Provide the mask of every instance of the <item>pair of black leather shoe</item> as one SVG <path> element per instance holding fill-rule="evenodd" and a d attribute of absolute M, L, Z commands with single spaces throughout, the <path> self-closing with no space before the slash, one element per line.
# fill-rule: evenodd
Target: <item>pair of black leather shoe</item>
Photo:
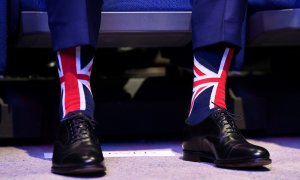
<path fill-rule="evenodd" d="M 60 123 L 58 131 L 58 135 L 57 139 L 54 144 L 53 156 L 52 161 L 52 172 L 58 174 L 83 174 L 104 173 L 106 169 L 104 164 L 104 160 L 101 148 L 97 137 L 94 131 L 95 127 L 95 122 L 90 118 L 85 115 L 81 111 L 77 112 L 69 113 L 61 123 Z"/>
<path fill-rule="evenodd" d="M 183 143 L 183 160 L 192 161 L 213 161 L 215 165 L 222 167 L 233 168 L 240 168 L 257 167 L 267 165 L 271 163 L 270 154 L 265 148 L 251 144 L 246 140 L 237 127 L 234 121 L 233 115 L 221 108 L 217 108 L 205 121 L 197 125 L 186 125 L 186 139 Z M 99 142 L 94 132 L 95 122 L 81 112 L 75 112 L 67 115 L 65 119 L 60 123 L 57 141 L 55 142 L 52 163 L 52 172 L 59 174 L 80 174 L 103 173 L 106 169 L 104 164 L 104 160 Z"/>
<path fill-rule="evenodd" d="M 270 164 L 271 163 L 270 154 L 265 148 L 251 144 L 245 139 L 238 128 L 235 123 L 235 119 L 231 113 L 224 109 L 220 108 L 216 108 L 214 112 L 204 121 L 196 125 L 186 125 L 185 131 L 186 137 L 182 145 L 183 151 L 183 160 L 200 162 L 201 161 L 208 161 L 213 162 L 216 166 L 228 168 L 241 168 L 258 167 Z"/>

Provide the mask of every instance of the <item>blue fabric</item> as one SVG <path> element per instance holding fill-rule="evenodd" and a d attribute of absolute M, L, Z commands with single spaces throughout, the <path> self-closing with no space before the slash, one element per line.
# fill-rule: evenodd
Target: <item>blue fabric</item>
<path fill-rule="evenodd" d="M 13 35 L 11 36 L 14 36 L 17 32 L 18 34 L 18 25 L 20 12 L 20 4 L 21 6 L 20 0 L 8 0 L 9 4 L 8 5 L 9 9 L 7 13 L 8 13 L 8 33 Z"/>
<path fill-rule="evenodd" d="M 171 11 L 184 11 L 191 10 L 192 6 L 191 8 L 190 0 L 104 0 L 103 9 L 103 10 L 110 11 L 162 11 L 166 10 Z"/>
<path fill-rule="evenodd" d="M 161 11 L 165 10 L 174 11 L 182 11 L 191 10 L 191 7 L 190 0 L 104 0 L 103 8 L 102 6 L 103 11 Z M 22 10 L 31 11 L 46 11 L 46 0 L 21 0 L 22 8 Z"/>
<path fill-rule="evenodd" d="M 194 0 L 193 4 L 192 17 L 192 23 L 193 45 L 194 49 L 207 46 L 213 45 L 219 43 L 224 43 L 238 47 L 240 47 L 242 42 L 241 34 L 242 30 L 242 26 L 246 12 L 247 4 L 247 0 L 230 0 L 214 1 L 198 0 Z"/>
<path fill-rule="evenodd" d="M 49 21 L 49 27 L 51 31 L 52 42 L 52 46 L 55 51 L 62 49 L 84 45 L 90 45 L 96 47 L 97 43 L 100 25 L 101 17 L 101 11 L 102 0 L 86 0 L 88 1 L 80 0 L 72 0 L 71 6 L 69 1 L 61 0 L 46 0 L 47 4 L 48 13 Z"/>
<path fill-rule="evenodd" d="M 103 10 L 108 11 L 132 11 L 130 10 L 139 11 L 148 11 L 157 10 L 155 11 L 164 10 L 179 10 L 177 11 L 191 10 L 190 0 L 120 0 L 104 0 Z M 300 8 L 300 0 L 248 0 L 249 9 L 253 11 L 270 10 L 278 9 L 295 8 Z M 46 5 L 45 0 L 21 0 L 22 10 L 33 11 L 46 11 Z"/>
<path fill-rule="evenodd" d="M 6 64 L 6 56 L 7 50 L 6 52 L 7 46 L 6 48 L 7 44 L 7 0 L 0 0 L 0 36 L 0 75 L 3 75 L 5 70 Z"/>
<path fill-rule="evenodd" d="M 46 0 L 20 0 L 21 2 L 21 10 L 28 11 L 46 11 Z"/>
<path fill-rule="evenodd" d="M 244 18 L 244 21 L 242 25 L 241 40 L 242 41 L 240 49 L 236 55 L 234 57 L 231 63 L 230 71 L 241 71 L 244 64 L 245 50 L 246 42 L 246 38 L 247 22 L 247 18 Z"/>

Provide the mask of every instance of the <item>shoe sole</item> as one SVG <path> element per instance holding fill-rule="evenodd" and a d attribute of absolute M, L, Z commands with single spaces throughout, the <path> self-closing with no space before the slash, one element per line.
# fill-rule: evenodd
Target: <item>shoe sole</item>
<path fill-rule="evenodd" d="M 272 160 L 268 158 L 245 159 L 227 160 L 216 160 L 214 156 L 206 154 L 201 152 L 191 151 L 184 150 L 183 153 L 183 157 L 182 159 L 186 161 L 201 162 L 209 162 L 213 163 L 217 166 L 219 167 L 230 168 L 251 168 L 260 167 L 271 164 Z"/>
<path fill-rule="evenodd" d="M 51 171 L 52 173 L 64 175 L 85 175 L 98 174 L 105 173 L 106 169 L 104 166 L 98 165 L 90 165 L 86 166 L 70 166 L 66 167 L 58 166 L 60 167 L 52 166 Z"/>

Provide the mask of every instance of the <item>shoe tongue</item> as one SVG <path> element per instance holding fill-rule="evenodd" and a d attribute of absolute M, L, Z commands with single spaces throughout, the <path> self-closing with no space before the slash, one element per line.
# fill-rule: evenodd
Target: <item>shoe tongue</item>
<path fill-rule="evenodd" d="M 225 120 L 226 118 L 227 112 L 225 110 L 218 108 L 212 113 L 212 115 L 213 119 L 220 120 Z"/>
<path fill-rule="evenodd" d="M 238 135 L 234 137 L 239 139 L 240 137 L 240 133 L 238 128 L 235 123 L 235 119 L 232 118 L 233 114 L 229 113 L 226 109 L 218 108 L 217 108 L 212 115 L 213 119 L 217 122 L 221 124 L 222 124 L 223 127 L 222 127 L 224 134 L 225 132 L 228 136 L 230 133 L 230 137 L 234 136 L 233 135 Z"/>

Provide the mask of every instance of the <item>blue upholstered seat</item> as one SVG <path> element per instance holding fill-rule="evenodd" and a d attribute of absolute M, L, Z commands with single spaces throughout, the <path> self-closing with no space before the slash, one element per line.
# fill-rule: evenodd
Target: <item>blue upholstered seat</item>
<path fill-rule="evenodd" d="M 186 11 L 191 10 L 191 7 L 190 0 L 125 0 L 119 1 L 121 0 L 104 0 L 103 7 L 103 11 L 107 11 L 111 12 L 118 11 Z M 46 7 L 45 0 L 21 0 L 21 2 L 22 10 L 29 11 L 46 11 Z"/>
<path fill-rule="evenodd" d="M 184 11 L 191 10 L 191 7 L 190 0 L 121 0 L 123 1 L 117 0 L 104 0 L 103 9 L 105 11 Z"/>
<path fill-rule="evenodd" d="M 125 0 L 119 1 L 121 0 L 104 0 L 103 9 L 105 11 L 162 11 L 166 10 L 173 11 L 184 11 L 191 10 L 190 0 Z M 284 9 L 295 8 L 300 8 L 300 1 L 296 0 L 248 0 L 249 6 L 250 11 L 257 12 L 257 11 L 268 10 Z M 46 11 L 46 7 L 45 0 L 21 0 L 22 10 L 31 11 Z"/>
<path fill-rule="evenodd" d="M 280 46 L 299 45 L 300 43 L 299 33 L 300 25 L 300 21 L 298 20 L 300 15 L 300 0 L 249 0 L 249 13 L 247 44 L 251 46 Z"/>

